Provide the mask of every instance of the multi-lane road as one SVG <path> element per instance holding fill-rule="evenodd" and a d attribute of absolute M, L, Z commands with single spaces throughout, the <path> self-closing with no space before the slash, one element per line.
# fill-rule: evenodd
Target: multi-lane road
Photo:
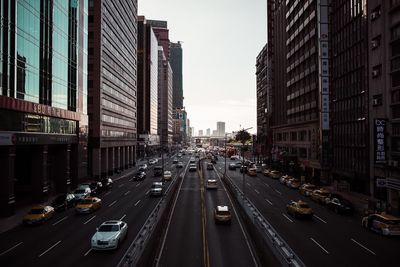
<path fill-rule="evenodd" d="M 140 182 L 132 182 L 132 174 L 123 176 L 115 181 L 112 189 L 103 193 L 99 196 L 102 200 L 102 208 L 89 215 L 77 215 L 72 208 L 65 212 L 57 212 L 51 220 L 40 226 L 27 227 L 22 225 L 0 234 L 0 266 L 116 266 L 154 208 L 161 198 L 150 198 L 148 194 L 151 183 L 160 179 L 159 177 L 153 177 L 153 171 L 149 169 L 146 179 Z M 114 219 L 121 219 L 128 223 L 128 236 L 117 251 L 91 251 L 90 246 L 90 241 L 97 228 L 102 222 Z M 168 160 L 166 165 L 176 176 L 176 169 Z"/>
<path fill-rule="evenodd" d="M 307 266 L 396 266 L 400 264 L 397 255 L 400 244 L 400 239 L 395 237 L 391 238 L 380 236 L 361 227 L 361 215 L 345 216 L 339 215 L 321 205 L 314 203 L 311 199 L 299 194 L 298 190 L 291 189 L 273 179 L 266 177 L 260 172 L 256 177 L 245 176 L 245 191 L 246 195 Z M 314 210 L 315 216 L 310 220 L 298 220 L 287 214 L 286 207 L 290 200 L 300 200 L 307 201 Z M 242 190 L 243 185 L 242 174 L 237 170 L 227 170 L 228 177 Z M 215 167 L 219 172 L 224 172 L 224 161 L 220 159 Z M 227 158 L 227 164 L 234 162 Z"/>

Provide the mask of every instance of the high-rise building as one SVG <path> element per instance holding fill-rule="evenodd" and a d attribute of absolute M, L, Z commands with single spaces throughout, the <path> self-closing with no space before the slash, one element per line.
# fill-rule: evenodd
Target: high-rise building
<path fill-rule="evenodd" d="M 400 109 L 400 7 L 400 1 L 396 0 L 385 1 L 383 0 L 368 0 L 368 7 L 367 18 L 368 24 L 368 37 L 369 65 L 368 69 L 369 83 L 369 104 L 370 114 L 369 119 L 370 129 L 369 133 L 370 139 L 370 186 L 374 197 L 382 201 L 383 204 L 390 205 L 393 213 L 400 214 Z"/>
<path fill-rule="evenodd" d="M 330 161 L 329 156 L 330 149 L 329 144 L 329 87 L 328 32 L 327 1 L 318 0 L 308 1 L 304 0 L 296 1 L 269 0 L 267 5 L 273 8 L 271 16 L 268 20 L 268 32 L 272 34 L 267 42 L 272 45 L 271 55 L 272 59 L 270 71 L 273 76 L 271 82 L 272 89 L 271 94 L 274 100 L 271 129 L 273 134 L 273 141 L 272 158 L 278 163 L 282 163 L 286 166 L 298 163 L 298 166 L 293 166 L 292 170 L 309 178 L 323 182 L 330 182 L 329 165 Z"/>
<path fill-rule="evenodd" d="M 199 130 L 199 131 L 198 135 L 201 136 L 203 136 L 203 130 Z"/>
<path fill-rule="evenodd" d="M 172 70 L 169 63 L 164 54 L 163 47 L 159 45 L 158 56 L 158 66 L 159 70 L 158 75 L 158 134 L 160 137 L 160 142 L 164 149 L 171 146 L 172 142 L 173 130 L 172 105 L 172 93 L 173 89 L 172 80 Z"/>
<path fill-rule="evenodd" d="M 99 0 L 90 2 L 89 9 L 89 60 L 88 67 L 89 71 L 88 82 L 89 96 L 88 101 L 89 123 L 90 128 L 89 151 L 89 172 L 92 177 L 104 176 L 133 165 L 135 161 L 137 122 L 136 118 L 137 108 L 137 83 L 137 58 L 136 54 L 137 48 L 137 1 L 126 0 L 112 1 Z"/>
<path fill-rule="evenodd" d="M 214 137 L 216 137 L 218 134 L 217 130 L 213 130 L 212 135 Z"/>
<path fill-rule="evenodd" d="M 170 63 L 172 68 L 173 74 L 173 108 L 177 108 L 181 109 L 184 108 L 183 101 L 183 65 L 183 55 L 181 43 L 179 41 L 176 43 L 171 42 L 170 45 Z"/>
<path fill-rule="evenodd" d="M 212 129 L 208 128 L 206 130 L 206 136 L 211 136 L 211 130 Z"/>
<path fill-rule="evenodd" d="M 217 136 L 221 136 L 220 137 L 225 135 L 225 122 L 217 122 Z"/>
<path fill-rule="evenodd" d="M 153 20 L 147 20 L 147 22 L 152 28 L 157 38 L 158 42 L 159 45 L 163 47 L 163 51 L 167 61 L 168 59 L 169 61 L 170 53 L 170 47 L 169 32 L 168 25 L 167 21 Z"/>
<path fill-rule="evenodd" d="M 142 156 L 153 152 L 160 145 L 158 133 L 158 42 L 151 26 L 143 16 L 139 16 L 138 21 L 138 92 L 137 96 L 138 106 L 137 120 L 138 124 L 138 131 L 139 151 Z"/>
<path fill-rule="evenodd" d="M 15 206 L 22 202 L 27 203 L 31 201 L 40 202 L 46 200 L 47 196 L 59 192 L 66 192 L 75 186 L 82 179 L 87 177 L 87 143 L 88 127 L 87 104 L 87 66 L 88 0 L 71 1 L 1 1 L 2 17 L 0 51 L 1 51 L 0 88 L 0 216 L 13 215 Z"/>
<path fill-rule="evenodd" d="M 369 178 L 369 137 L 367 133 L 369 128 L 368 111 L 368 46 L 366 6 L 364 0 L 330 0 L 330 35 L 329 43 L 330 59 L 331 128 L 332 152 L 333 156 L 331 173 L 334 180 L 350 187 L 351 190 L 368 194 L 370 185 Z"/>
<path fill-rule="evenodd" d="M 258 55 L 256 60 L 256 64 L 257 100 L 257 153 L 259 157 L 265 158 L 270 155 L 271 149 L 270 151 L 271 140 L 269 139 L 270 135 L 270 129 L 269 122 L 271 113 L 270 104 L 270 99 L 271 95 L 269 91 L 268 82 L 269 81 L 268 76 L 268 46 L 266 43 L 265 45 Z"/>

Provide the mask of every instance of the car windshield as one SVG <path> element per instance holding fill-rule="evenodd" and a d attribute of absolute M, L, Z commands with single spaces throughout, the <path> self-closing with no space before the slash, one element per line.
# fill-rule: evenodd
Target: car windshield
<path fill-rule="evenodd" d="M 30 209 L 32 210 L 28 213 L 33 214 L 40 214 L 44 213 L 44 209 L 40 208 L 36 208 L 34 209 Z"/>
<path fill-rule="evenodd" d="M 151 188 L 160 188 L 163 187 L 159 184 L 152 184 Z"/>
<path fill-rule="evenodd" d="M 77 189 L 76 191 L 75 189 L 75 194 L 81 194 L 85 193 L 85 190 L 81 189 Z"/>
<path fill-rule="evenodd" d="M 230 215 L 230 212 L 228 211 L 218 211 L 216 212 L 220 215 Z"/>
<path fill-rule="evenodd" d="M 114 232 L 119 231 L 119 226 L 117 225 L 103 225 L 99 227 L 98 232 Z"/>
<path fill-rule="evenodd" d="M 303 208 L 310 208 L 308 204 L 304 203 L 302 203 L 298 205 L 300 206 L 298 207 Z"/>

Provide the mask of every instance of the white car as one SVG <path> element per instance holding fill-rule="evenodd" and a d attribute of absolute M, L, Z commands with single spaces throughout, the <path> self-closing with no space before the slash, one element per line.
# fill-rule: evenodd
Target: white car
<path fill-rule="evenodd" d="M 171 180 L 172 176 L 171 171 L 164 171 L 164 175 L 163 176 L 164 180 Z"/>
<path fill-rule="evenodd" d="M 162 196 L 163 194 L 163 183 L 161 182 L 153 182 L 153 183 L 150 189 L 149 195 L 152 196 Z"/>
<path fill-rule="evenodd" d="M 73 193 L 74 194 L 76 199 L 79 200 L 87 197 L 90 196 L 91 192 L 90 188 L 88 187 L 79 187 L 81 188 L 77 188 Z"/>
<path fill-rule="evenodd" d="M 216 179 L 208 179 L 206 183 L 206 189 L 216 189 L 218 188 L 218 184 Z"/>
<path fill-rule="evenodd" d="M 157 162 L 156 161 L 155 159 L 151 159 L 148 161 L 149 165 L 153 165 Z"/>
<path fill-rule="evenodd" d="M 122 221 L 118 220 L 111 220 L 103 223 L 96 229 L 96 233 L 93 236 L 91 240 L 91 248 L 94 250 L 104 250 L 117 249 L 120 243 L 125 239 L 127 235 L 128 227 L 126 223 Z"/>

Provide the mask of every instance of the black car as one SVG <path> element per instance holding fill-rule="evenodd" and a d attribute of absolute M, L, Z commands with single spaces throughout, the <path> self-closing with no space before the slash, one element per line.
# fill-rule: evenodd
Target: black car
<path fill-rule="evenodd" d="M 56 197 L 53 201 L 51 205 L 56 211 L 66 210 L 69 208 L 74 206 L 76 202 L 76 199 L 74 195 L 70 193 L 66 193 L 68 194 L 61 194 Z"/>
<path fill-rule="evenodd" d="M 230 165 L 229 163 L 228 169 L 231 170 L 236 170 L 236 164 L 232 163 Z"/>
<path fill-rule="evenodd" d="M 141 181 L 145 179 L 146 177 L 146 173 L 142 171 L 140 171 L 136 173 L 133 178 L 133 181 Z"/>
<path fill-rule="evenodd" d="M 247 173 L 247 166 L 243 165 L 240 167 L 240 172 L 242 173 L 244 173 L 242 172 Z"/>
<path fill-rule="evenodd" d="M 107 189 L 111 189 L 113 184 L 113 180 L 110 178 L 104 178 L 100 181 L 102 184 L 102 189 L 105 190 Z"/>
<path fill-rule="evenodd" d="M 332 195 L 328 198 L 326 200 L 327 207 L 332 210 L 339 214 L 343 214 L 352 215 L 354 212 L 354 207 L 351 202 L 343 198 L 339 195 L 335 194 L 330 194 Z"/>
<path fill-rule="evenodd" d="M 99 194 L 103 189 L 102 187 L 103 187 L 102 183 L 99 181 L 92 181 L 94 182 L 90 182 L 89 186 L 91 191 L 91 195 L 94 196 Z"/>
<path fill-rule="evenodd" d="M 154 176 L 161 176 L 163 174 L 163 170 L 162 166 L 155 166 L 153 170 L 154 174 Z"/>

